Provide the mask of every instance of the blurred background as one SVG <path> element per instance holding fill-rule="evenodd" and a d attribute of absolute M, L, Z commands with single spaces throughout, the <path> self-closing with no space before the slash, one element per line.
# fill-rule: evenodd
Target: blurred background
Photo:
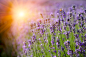
<path fill-rule="evenodd" d="M 16 57 L 17 55 L 17 49 L 16 51 L 17 45 L 16 38 L 18 38 L 22 32 L 22 30 L 20 30 L 20 26 L 23 26 L 23 23 L 27 23 L 33 20 L 34 21 L 38 20 L 36 19 L 41 19 L 42 17 L 41 18 L 40 13 L 44 15 L 43 16 L 45 19 L 47 15 L 48 18 L 49 16 L 52 12 L 54 12 L 60 8 L 66 7 L 66 8 L 70 7 L 70 6 L 75 4 L 80 5 L 86 5 L 85 2 L 86 4 L 86 0 L 6 0 L 0 0 L 0 57 Z M 21 20 L 13 21 L 17 19 L 15 18 L 17 17 L 13 18 L 11 12 L 10 14 L 13 4 L 17 2 L 16 1 L 17 1 L 18 5 L 19 4 L 22 2 L 23 4 L 21 5 L 26 6 L 26 4 L 28 9 L 29 7 L 28 14 L 29 12 L 29 17 L 25 20 L 27 21 L 22 20 L 20 21 Z M 23 38 L 24 38 L 24 36 L 20 36 Z M 18 6 L 17 4 L 15 7 Z M 25 24 L 24 26 L 26 26 Z M 24 27 L 23 28 L 24 30 Z M 23 42 L 23 39 L 22 40 Z"/>

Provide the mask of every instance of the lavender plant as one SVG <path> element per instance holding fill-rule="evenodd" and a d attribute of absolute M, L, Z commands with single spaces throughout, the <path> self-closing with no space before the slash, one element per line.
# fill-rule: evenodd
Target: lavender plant
<path fill-rule="evenodd" d="M 36 22 L 34 22 L 30 23 L 29 30 L 31 30 L 27 32 L 27 35 L 30 35 L 26 37 L 24 43 L 23 41 L 23 45 L 21 49 L 20 47 L 20 52 L 18 53 L 18 57 L 86 57 L 86 9 L 83 7 L 76 7 L 76 5 L 71 6 L 73 7 L 68 8 L 69 11 L 66 11 L 65 8 L 63 10 L 62 8 L 58 10 L 57 11 L 57 15 L 55 18 L 53 13 L 52 15 L 51 13 L 51 18 L 48 18 L 44 19 L 42 13 L 41 15 L 43 19 L 43 20 L 40 19 Z M 82 8 L 81 12 L 82 11 L 81 13 L 79 10 L 79 8 Z"/>

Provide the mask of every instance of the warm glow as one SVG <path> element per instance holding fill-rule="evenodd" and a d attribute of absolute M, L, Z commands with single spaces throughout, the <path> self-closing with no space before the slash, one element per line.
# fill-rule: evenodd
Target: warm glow
<path fill-rule="evenodd" d="M 18 9 L 17 11 L 16 9 L 15 15 L 13 12 L 13 16 L 17 18 L 14 19 L 25 19 L 27 16 L 28 11 L 27 13 L 26 10 L 24 10 Z"/>
<path fill-rule="evenodd" d="M 29 2 L 25 3 L 21 1 L 21 3 L 19 3 L 15 1 L 16 2 L 11 3 L 13 4 L 11 10 L 12 17 L 15 22 L 18 21 L 18 22 L 23 21 L 27 21 L 28 18 L 30 20 L 28 21 L 33 20 L 35 21 L 39 16 L 37 16 L 38 14 L 38 9 L 37 11 L 36 6 L 32 6 L 35 4 L 27 3 Z"/>
<path fill-rule="evenodd" d="M 26 14 L 24 12 L 20 12 L 18 13 L 19 17 L 22 17 Z"/>
<path fill-rule="evenodd" d="M 13 27 L 12 27 L 12 30 L 13 30 L 14 34 L 16 34 L 16 33 L 20 34 L 21 30 L 19 29 L 21 25 L 22 26 L 24 24 L 28 22 L 29 23 L 31 20 L 34 20 L 34 21 L 37 19 L 38 19 L 38 10 L 37 10 L 37 7 L 34 4 L 29 3 L 28 0 L 27 3 L 25 3 L 21 1 L 19 2 L 16 0 L 12 3 L 12 7 L 11 7 L 11 15 L 13 20 Z M 16 28 L 16 31 L 15 31 Z M 15 33 L 15 32 L 17 32 Z"/>
<path fill-rule="evenodd" d="M 14 20 L 20 20 L 18 21 L 23 20 L 27 19 L 28 15 L 28 8 L 26 8 L 22 6 L 23 7 L 17 6 L 16 8 L 16 6 L 12 8 L 12 15 Z"/>

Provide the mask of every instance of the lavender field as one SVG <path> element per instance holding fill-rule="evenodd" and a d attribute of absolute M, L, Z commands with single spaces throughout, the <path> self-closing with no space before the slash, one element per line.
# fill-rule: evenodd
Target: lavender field
<path fill-rule="evenodd" d="M 17 57 L 86 57 L 86 3 L 85 5 L 86 1 L 84 0 L 75 1 L 73 0 L 74 1 L 70 0 L 72 1 L 67 0 L 63 1 L 64 0 L 59 1 L 55 0 L 53 2 L 48 0 L 47 1 L 47 2 L 44 0 L 44 4 L 42 0 L 42 2 L 33 2 L 37 8 L 37 12 L 36 13 L 38 14 L 36 14 L 32 17 L 27 19 L 26 21 L 21 21 L 20 24 L 18 20 L 15 25 L 14 24 L 11 30 L 13 30 L 13 35 L 15 35 L 13 41 L 14 42 L 11 42 L 14 48 L 15 49 L 11 52 L 15 52 L 17 55 Z M 2 53 L 2 57 L 6 57 L 4 53 Z M 32 14 L 34 12 L 35 12 L 32 8 Z M 14 55 L 14 53 L 11 54 Z M 35 7 L 31 7 L 33 8 Z M 11 55 L 10 57 L 12 57 Z M 38 6 L 40 7 L 37 7 Z"/>

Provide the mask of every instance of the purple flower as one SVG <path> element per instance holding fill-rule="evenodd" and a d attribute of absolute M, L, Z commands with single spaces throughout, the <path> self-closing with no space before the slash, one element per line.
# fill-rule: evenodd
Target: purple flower
<path fill-rule="evenodd" d="M 76 23 L 73 23 L 73 27 L 75 27 Z"/>
<path fill-rule="evenodd" d="M 68 50 L 67 54 L 69 55 L 73 55 L 73 50 Z"/>
<path fill-rule="evenodd" d="M 69 32 L 70 34 L 69 30 L 66 34 L 68 40 L 69 36 Z"/>
<path fill-rule="evenodd" d="M 33 34 L 32 39 L 32 40 L 36 40 L 36 38 L 35 34 Z"/>
<path fill-rule="evenodd" d="M 42 29 L 40 30 L 40 34 L 42 34 L 43 35 L 45 31 L 46 30 Z"/>
<path fill-rule="evenodd" d="M 76 44 L 75 46 L 76 50 L 78 47 Z"/>
<path fill-rule="evenodd" d="M 86 42 L 86 38 L 85 37 L 84 42 Z"/>
<path fill-rule="evenodd" d="M 59 49 L 60 47 L 60 43 L 59 39 L 57 39 L 57 43 L 56 44 Z"/>
<path fill-rule="evenodd" d="M 68 40 L 64 42 L 64 44 L 66 47 L 67 48 L 68 48 L 70 44 L 70 40 L 69 42 Z"/>
<path fill-rule="evenodd" d="M 53 39 L 52 39 L 51 43 L 52 43 L 53 46 L 54 44 L 55 43 Z"/>
<path fill-rule="evenodd" d="M 70 32 L 72 32 L 72 26 L 70 24 L 69 29 L 70 27 Z"/>
<path fill-rule="evenodd" d="M 64 30 L 66 30 L 66 26 L 63 26 Z"/>
<path fill-rule="evenodd" d="M 86 10 L 83 11 L 86 13 Z"/>
<path fill-rule="evenodd" d="M 61 56 L 61 53 L 59 49 L 58 52 L 58 56 Z"/>
<path fill-rule="evenodd" d="M 81 46 L 83 46 L 85 47 L 86 46 L 86 42 L 78 44 Z"/>
<path fill-rule="evenodd" d="M 79 34 L 75 34 L 75 36 L 74 34 L 75 38 L 79 38 Z"/>
<path fill-rule="evenodd" d="M 65 26 L 69 25 L 67 24 L 69 23 L 65 22 Z"/>
<path fill-rule="evenodd" d="M 51 32 L 53 28 L 52 29 L 52 25 L 50 28 Z"/>
<path fill-rule="evenodd" d="M 73 5 L 73 9 L 74 11 L 76 6 L 74 5 Z"/>
<path fill-rule="evenodd" d="M 40 27 L 40 23 L 37 23 L 38 27 Z"/>
<path fill-rule="evenodd" d="M 64 42 L 64 37 L 63 40 Z"/>
<path fill-rule="evenodd" d="M 52 56 L 55 57 L 57 56 Z"/>
<path fill-rule="evenodd" d="M 68 40 L 69 36 L 69 33 L 71 32 L 67 31 L 67 32 L 62 33 L 65 34 Z"/>
<path fill-rule="evenodd" d="M 56 53 L 56 50 L 52 51 Z"/>
<path fill-rule="evenodd" d="M 80 30 L 77 29 L 77 33 L 80 33 Z"/>
<path fill-rule="evenodd" d="M 86 31 L 86 28 L 84 26 L 84 31 Z"/>
<path fill-rule="evenodd" d="M 85 26 L 84 25 L 84 23 L 81 23 L 81 27 Z"/>
<path fill-rule="evenodd" d="M 61 50 L 64 51 L 64 47 L 61 46 Z"/>
<path fill-rule="evenodd" d="M 76 31 L 74 27 L 73 30 L 74 34 Z"/>
<path fill-rule="evenodd" d="M 84 37 L 86 38 L 86 33 Z"/>
<path fill-rule="evenodd" d="M 52 34 L 55 35 L 56 35 L 56 33 Z"/>
<path fill-rule="evenodd" d="M 81 43 L 80 42 L 80 46 L 83 46 L 85 44 Z"/>
<path fill-rule="evenodd" d="M 80 20 L 80 17 L 78 15 L 77 20 L 81 21 Z"/>
<path fill-rule="evenodd" d="M 30 39 L 29 41 L 28 39 L 28 43 L 31 45 L 32 44 Z"/>
<path fill-rule="evenodd" d="M 70 7 L 70 11 L 71 13 L 73 9 Z"/>

